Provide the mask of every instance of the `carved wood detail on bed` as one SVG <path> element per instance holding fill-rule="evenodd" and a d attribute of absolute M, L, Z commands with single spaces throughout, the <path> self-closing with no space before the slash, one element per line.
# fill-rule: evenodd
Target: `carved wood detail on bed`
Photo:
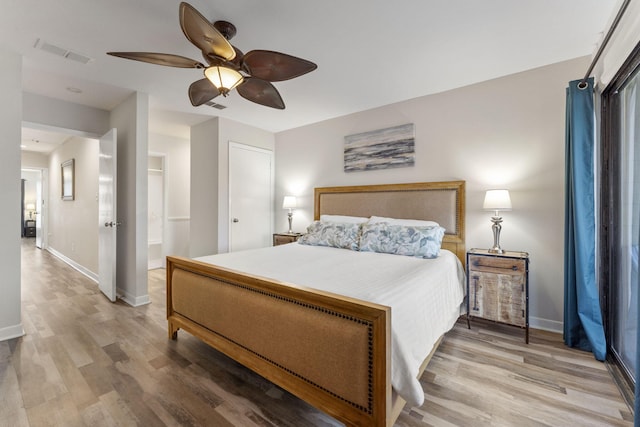
<path fill-rule="evenodd" d="M 314 406 L 348 425 L 363 426 L 392 426 L 405 403 L 399 396 L 393 403 L 390 373 L 391 349 L 391 308 L 346 297 L 240 273 L 186 258 L 167 257 L 167 313 L 169 338 L 176 339 L 178 330 L 183 329 L 245 366 Z M 435 220 L 448 229 L 442 247 L 453 251 L 464 264 L 465 257 L 464 234 L 464 181 L 447 182 L 323 188 L 315 189 L 315 219 L 322 213 L 362 216 L 385 216 L 399 218 Z M 412 207 L 409 211 L 393 208 L 408 196 Z M 362 212 L 362 206 L 367 206 L 370 211 Z M 393 193 L 403 193 L 399 200 Z M 428 362 L 430 355 L 423 364 L 421 372 Z M 331 194 L 340 194 L 335 200 Z"/>

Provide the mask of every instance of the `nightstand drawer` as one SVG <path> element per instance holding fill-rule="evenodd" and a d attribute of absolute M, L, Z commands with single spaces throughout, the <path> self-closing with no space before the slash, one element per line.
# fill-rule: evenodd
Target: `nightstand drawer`
<path fill-rule="evenodd" d="M 469 270 L 500 274 L 515 274 L 522 275 L 526 270 L 526 264 L 524 259 L 497 257 L 491 257 L 479 255 L 469 255 Z"/>

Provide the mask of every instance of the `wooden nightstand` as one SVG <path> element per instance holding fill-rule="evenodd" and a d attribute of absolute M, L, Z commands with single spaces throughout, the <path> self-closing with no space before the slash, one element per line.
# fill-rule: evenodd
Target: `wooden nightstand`
<path fill-rule="evenodd" d="M 529 312 L 528 302 L 529 298 L 528 285 L 529 255 L 525 252 L 506 251 L 501 254 L 491 253 L 485 249 L 471 249 L 467 253 L 467 322 L 470 329 L 470 317 L 480 318 L 525 328 L 525 338 L 527 345 L 529 341 Z"/>
<path fill-rule="evenodd" d="M 23 234 L 24 234 L 24 237 L 35 237 L 36 235 L 36 224 L 35 220 L 26 220 L 25 222 Z"/>
<path fill-rule="evenodd" d="M 290 233 L 284 232 L 286 233 L 274 233 L 273 236 L 273 246 L 276 246 L 284 244 L 291 243 L 297 241 L 300 236 L 302 236 L 302 233 Z"/>

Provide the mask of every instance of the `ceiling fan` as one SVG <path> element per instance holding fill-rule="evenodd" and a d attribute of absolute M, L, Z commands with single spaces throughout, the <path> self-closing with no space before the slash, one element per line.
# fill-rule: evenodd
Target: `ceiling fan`
<path fill-rule="evenodd" d="M 228 21 L 217 21 L 213 24 L 188 3 L 182 2 L 179 8 L 180 27 L 188 40 L 201 50 L 206 65 L 198 61 L 178 55 L 146 52 L 107 52 L 113 56 L 165 66 L 204 69 L 205 78 L 192 83 L 188 89 L 189 98 L 193 106 L 199 106 L 220 95 L 227 96 L 234 87 L 243 98 L 262 105 L 278 109 L 284 109 L 285 105 L 278 91 L 272 83 L 291 79 L 303 75 L 316 69 L 317 65 L 312 62 L 283 53 L 266 50 L 253 50 L 245 54 L 228 42 L 236 33 L 236 27 Z"/>

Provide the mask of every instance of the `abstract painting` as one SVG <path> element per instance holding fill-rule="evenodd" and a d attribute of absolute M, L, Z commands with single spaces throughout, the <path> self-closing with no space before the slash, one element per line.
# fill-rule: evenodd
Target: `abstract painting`
<path fill-rule="evenodd" d="M 349 172 L 415 166 L 415 140 L 413 123 L 398 126 L 346 136 L 344 150 L 344 171 Z"/>

